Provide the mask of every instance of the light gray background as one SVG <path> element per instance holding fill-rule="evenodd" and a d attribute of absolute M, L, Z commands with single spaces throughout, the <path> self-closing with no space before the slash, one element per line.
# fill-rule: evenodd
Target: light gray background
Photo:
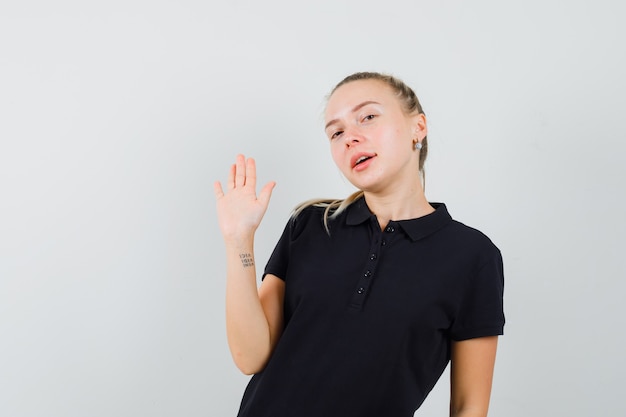
<path fill-rule="evenodd" d="M 0 8 L 0 416 L 234 416 L 248 377 L 239 375 L 230 358 L 225 338 L 223 250 L 215 216 L 212 181 L 225 179 L 229 165 L 239 151 L 257 158 L 261 181 L 278 181 L 268 213 L 257 235 L 257 264 L 264 265 L 294 204 L 311 197 L 342 197 L 352 190 L 332 163 L 322 128 L 324 98 L 334 84 L 352 71 L 375 70 L 396 74 L 416 89 L 429 118 L 430 157 L 427 166 L 427 195 L 431 201 L 445 201 L 454 217 L 487 233 L 505 254 L 507 328 L 499 346 L 491 416 L 625 416 L 624 307 L 625 276 L 624 115 L 626 108 L 624 7 L 621 1 L 312 1 L 119 1 L 2 1 Z M 447 379 L 445 375 L 419 412 L 418 416 L 447 416 Z"/>

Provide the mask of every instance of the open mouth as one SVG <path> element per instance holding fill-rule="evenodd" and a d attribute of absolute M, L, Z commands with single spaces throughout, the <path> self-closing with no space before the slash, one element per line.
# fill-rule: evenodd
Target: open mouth
<path fill-rule="evenodd" d="M 359 157 L 355 162 L 354 167 L 355 167 L 372 158 L 374 156 L 364 156 L 366 155 Z"/>

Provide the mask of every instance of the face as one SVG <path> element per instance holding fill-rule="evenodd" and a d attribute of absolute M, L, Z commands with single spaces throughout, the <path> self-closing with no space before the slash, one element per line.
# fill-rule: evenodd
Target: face
<path fill-rule="evenodd" d="M 407 115 L 394 91 L 381 80 L 360 80 L 347 83 L 335 90 L 328 102 L 325 115 L 326 121 L 326 134 L 330 142 L 332 156 L 337 166 L 348 180 L 359 189 L 368 192 L 384 192 L 400 186 L 413 185 L 419 181 L 419 154 L 414 148 L 416 141 L 422 141 L 427 134 L 424 114 Z"/>

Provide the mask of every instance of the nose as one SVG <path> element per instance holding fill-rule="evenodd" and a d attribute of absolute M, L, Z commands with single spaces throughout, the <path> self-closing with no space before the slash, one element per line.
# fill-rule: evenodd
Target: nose
<path fill-rule="evenodd" d="M 346 129 L 344 132 L 343 138 L 347 148 L 354 145 L 360 143 L 363 139 L 358 129 L 353 128 L 348 130 Z"/>

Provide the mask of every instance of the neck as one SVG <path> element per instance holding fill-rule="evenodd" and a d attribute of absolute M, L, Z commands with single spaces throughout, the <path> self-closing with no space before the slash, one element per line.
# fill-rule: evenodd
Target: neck
<path fill-rule="evenodd" d="M 364 192 L 365 199 L 370 210 L 376 215 L 382 229 L 392 220 L 403 220 L 412 219 L 424 216 L 433 212 L 434 208 L 429 204 L 425 196 L 421 182 L 409 189 L 399 190 L 395 192 L 383 193 Z"/>

